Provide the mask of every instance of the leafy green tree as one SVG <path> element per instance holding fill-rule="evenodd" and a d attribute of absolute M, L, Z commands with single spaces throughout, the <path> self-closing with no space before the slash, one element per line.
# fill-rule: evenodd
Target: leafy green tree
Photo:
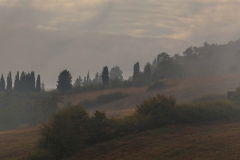
<path fill-rule="evenodd" d="M 170 62 L 171 60 L 170 54 L 169 56 L 166 52 L 163 52 L 157 55 L 157 62 L 158 66 L 161 66 L 166 64 Z"/>
<path fill-rule="evenodd" d="M 109 75 L 108 68 L 106 65 L 103 69 L 102 73 L 102 77 L 101 75 L 102 79 L 103 85 L 108 85 L 109 83 Z"/>
<path fill-rule="evenodd" d="M 3 74 L 1 75 L 0 84 L 0 90 L 4 91 L 5 89 L 5 80 L 3 76 Z"/>
<path fill-rule="evenodd" d="M 7 90 L 12 90 L 12 76 L 10 71 L 7 77 Z"/>
<path fill-rule="evenodd" d="M 84 107 L 80 106 L 81 105 L 78 105 L 74 106 L 67 107 L 54 114 L 53 116 L 48 123 L 43 125 L 41 129 L 41 133 L 42 137 L 39 142 L 39 147 L 40 147 L 47 150 L 48 151 L 53 155 L 55 159 L 61 159 L 70 155 L 75 152 L 80 150 L 84 147 L 86 146 L 87 129 L 86 124 L 87 124 L 89 120 L 89 116 Z"/>
<path fill-rule="evenodd" d="M 119 66 L 114 66 L 111 70 L 109 74 L 110 77 L 108 77 L 112 80 L 117 79 L 120 81 L 123 81 L 123 78 L 122 73 L 123 73 L 120 68 Z"/>
<path fill-rule="evenodd" d="M 60 92 L 61 91 L 65 92 L 71 89 L 72 87 L 72 78 L 71 73 L 67 70 L 66 69 L 64 70 L 59 74 L 57 84 L 57 88 Z"/>
<path fill-rule="evenodd" d="M 140 76 L 140 66 L 138 61 L 135 65 L 134 63 L 134 70 L 133 77 L 133 81 L 136 81 Z"/>
<path fill-rule="evenodd" d="M 40 75 L 37 76 L 36 85 L 36 91 L 39 92 L 41 91 L 41 80 Z"/>

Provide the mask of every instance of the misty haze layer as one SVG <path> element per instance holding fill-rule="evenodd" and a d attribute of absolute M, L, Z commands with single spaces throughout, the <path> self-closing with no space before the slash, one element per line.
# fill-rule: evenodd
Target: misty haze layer
<path fill-rule="evenodd" d="M 0 0 L 0 53 L 1 57 L 0 64 L 1 72 L 5 77 L 8 71 L 12 71 L 14 75 L 18 71 L 30 71 L 34 70 L 37 74 L 41 74 L 43 80 L 47 88 L 55 88 L 58 74 L 64 69 L 68 69 L 71 72 L 74 80 L 78 75 L 85 76 L 89 70 L 92 78 L 96 72 L 100 72 L 104 66 L 112 67 L 118 64 L 122 70 L 125 79 L 132 74 L 134 62 L 140 62 L 141 69 L 148 61 L 151 62 L 157 54 L 164 51 L 171 55 L 183 52 L 189 45 L 200 45 L 206 41 L 213 43 L 226 43 L 231 40 L 235 40 L 239 38 L 239 23 L 234 16 L 238 15 L 240 3 L 235 0 L 225 1 L 221 0 L 217 1 L 193 1 L 187 0 L 177 1 L 169 0 L 157 1 L 153 0 L 147 1 L 104 0 L 81 0 L 83 1 L 69 0 L 56 1 L 52 0 Z"/>

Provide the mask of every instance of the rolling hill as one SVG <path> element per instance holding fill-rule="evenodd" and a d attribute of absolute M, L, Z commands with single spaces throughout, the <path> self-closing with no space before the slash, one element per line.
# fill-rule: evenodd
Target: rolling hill
<path fill-rule="evenodd" d="M 228 91 L 234 90 L 240 82 L 240 73 L 232 73 L 232 74 L 212 76 L 200 77 L 183 78 L 169 79 L 164 79 L 165 87 L 162 89 L 150 92 L 146 92 L 147 87 L 137 88 L 121 88 L 113 89 L 98 91 L 75 94 L 68 97 L 74 105 L 85 99 L 95 99 L 98 95 L 106 94 L 118 91 L 120 92 L 129 94 L 130 96 L 123 99 L 102 105 L 94 108 L 88 109 L 88 112 L 92 113 L 96 110 L 101 110 L 105 111 L 108 116 L 113 117 L 118 117 L 133 111 L 135 109 L 136 105 L 140 103 L 145 99 L 151 96 L 155 96 L 156 94 L 169 95 L 174 95 L 176 98 L 178 103 L 186 102 L 203 95 L 210 94 L 226 93 Z"/>
<path fill-rule="evenodd" d="M 179 125 L 169 126 L 158 129 L 130 135 L 117 139 L 95 145 L 89 148 L 84 149 L 82 152 L 73 157 L 69 158 L 69 160 L 80 159 L 239 159 L 240 155 L 238 151 L 240 147 L 240 141 L 239 137 L 240 131 L 240 123 L 221 122 L 217 123 L 215 123 L 193 126 L 195 125 Z M 118 91 L 124 93 L 130 94 L 129 97 L 93 108 L 87 110 L 91 113 L 97 110 L 104 110 L 109 117 L 119 117 L 133 112 L 137 104 L 141 103 L 146 98 L 150 96 L 154 96 L 158 93 L 165 95 L 174 94 L 179 104 L 180 103 L 184 103 L 202 95 L 214 93 L 225 93 L 229 90 L 234 90 L 240 82 L 240 73 L 233 73 L 231 74 L 205 77 L 182 78 L 172 79 L 164 79 L 165 85 L 163 89 L 150 92 L 146 92 L 147 87 L 137 88 L 122 88 L 105 90 L 69 95 L 68 97 L 74 105 L 85 99 L 95 99 L 98 95 L 106 94 Z M 37 151 L 35 144 L 40 136 L 38 127 L 34 128 L 18 129 L 16 130 L 0 132 L 0 159 L 19 160 L 27 158 L 29 154 Z"/>

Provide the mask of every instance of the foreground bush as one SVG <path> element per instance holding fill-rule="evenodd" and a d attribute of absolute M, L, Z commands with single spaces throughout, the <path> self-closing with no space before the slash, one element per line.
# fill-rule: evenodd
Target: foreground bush
<path fill-rule="evenodd" d="M 155 128 L 160 127 L 167 124 L 172 123 L 172 122 L 175 118 L 175 112 L 174 108 L 176 103 L 176 99 L 172 96 L 167 97 L 162 95 L 158 95 L 155 97 L 151 97 L 147 100 L 145 100 L 139 105 L 137 107 L 135 115 L 139 122 L 139 129 L 142 130 Z"/>
<path fill-rule="evenodd" d="M 48 123 L 42 125 L 41 132 L 41 138 L 38 145 L 41 148 L 47 150 L 54 159 L 60 159 L 68 156 L 92 144 L 108 140 L 117 136 L 118 135 L 115 131 L 115 125 L 113 120 L 107 118 L 104 112 L 97 111 L 90 117 L 84 108 L 80 104 L 75 106 L 71 106 L 63 109 L 54 115 L 53 116 Z"/>
<path fill-rule="evenodd" d="M 86 132 L 86 125 L 89 121 L 89 117 L 86 111 L 82 106 L 78 105 L 74 106 L 72 106 L 65 108 L 61 110 L 53 116 L 47 124 L 43 124 L 41 131 L 42 138 L 40 139 L 39 144 L 40 148 L 43 148 L 47 150 L 57 159 L 70 155 L 85 146 Z"/>

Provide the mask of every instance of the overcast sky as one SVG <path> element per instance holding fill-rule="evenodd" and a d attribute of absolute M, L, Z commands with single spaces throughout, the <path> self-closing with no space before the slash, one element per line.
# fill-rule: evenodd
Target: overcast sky
<path fill-rule="evenodd" d="M 52 88 L 56 87 L 57 77 L 62 70 L 67 69 L 72 73 L 73 82 L 78 75 L 85 76 L 89 70 L 92 79 L 96 72 L 100 72 L 104 66 L 108 66 L 110 70 L 114 65 L 119 65 L 123 71 L 125 79 L 132 74 L 134 63 L 139 62 L 142 69 L 149 60 L 151 62 L 157 54 L 164 51 L 172 55 L 183 52 L 185 48 L 193 45 L 200 46 L 206 41 L 210 43 L 227 43 L 232 40 L 236 40 L 240 38 L 240 22 L 238 18 L 240 14 L 240 0 L 144 0 L 0 0 L 0 72 L 6 77 L 10 70 L 15 77 L 16 71 L 30 71 L 34 70 L 36 74 L 40 74 L 47 88 Z"/>

